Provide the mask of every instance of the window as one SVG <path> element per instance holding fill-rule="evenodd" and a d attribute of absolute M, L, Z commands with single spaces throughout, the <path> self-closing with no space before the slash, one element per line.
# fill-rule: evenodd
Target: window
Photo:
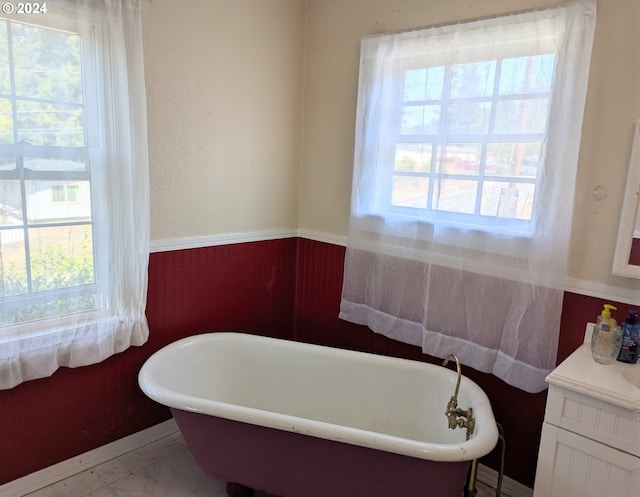
<path fill-rule="evenodd" d="M 535 201 L 536 180 L 548 118 L 552 75 L 554 71 L 554 53 L 476 61 L 446 66 L 408 68 L 402 71 L 401 98 L 398 102 L 395 119 L 397 128 L 393 158 L 389 158 L 391 174 L 387 179 L 389 190 L 388 211 L 429 219 L 434 211 L 441 212 L 441 217 L 467 224 L 482 226 L 496 217 L 519 219 L 522 225 L 531 220 Z"/>
<path fill-rule="evenodd" d="M 356 121 L 352 199 L 340 311 L 340 318 L 363 325 L 390 338 L 420 347 L 435 358 L 454 353 L 466 364 L 478 370 L 492 373 L 510 384 L 533 393 L 546 388 L 545 378 L 555 363 L 569 249 L 575 183 L 596 15 L 596 0 L 578 0 L 540 9 L 390 34 L 367 37 L 362 40 Z"/>
<path fill-rule="evenodd" d="M 96 363 L 147 340 L 148 328 L 145 315 L 149 248 L 149 193 L 144 70 L 142 60 L 141 0 L 58 0 L 47 6 L 47 13 L 0 17 L 0 388 L 10 388 L 26 380 L 49 376 L 61 366 L 76 367 Z"/>
<path fill-rule="evenodd" d="M 63 184 L 61 185 L 53 185 L 51 188 L 51 203 L 80 203 L 80 184 Z"/>
<path fill-rule="evenodd" d="M 95 79 L 82 59 L 93 50 L 90 37 L 74 32 L 5 19 L 0 21 L 0 139 L 1 147 L 0 165 L 0 293 L 4 306 L 0 319 L 0 326 L 19 323 L 84 310 L 96 309 L 97 297 L 93 208 L 91 195 L 92 171 L 89 143 L 97 141 L 98 131 L 91 126 L 93 110 L 87 104 L 96 100 L 88 97 L 93 88 L 88 82 Z"/>
<path fill-rule="evenodd" d="M 548 135 L 554 114 L 554 103 L 567 96 L 558 92 L 558 76 L 571 79 L 558 64 L 558 37 L 552 16 L 544 15 L 512 22 L 507 15 L 503 24 L 479 21 L 464 24 L 458 29 L 452 25 L 365 38 L 362 45 L 359 102 L 358 132 L 356 154 L 356 174 L 366 174 L 369 179 L 365 189 L 358 191 L 357 215 L 381 216 L 389 221 L 411 219 L 445 229 L 460 229 L 530 238 L 540 229 L 548 199 L 561 184 L 548 179 L 573 172 L 561 162 L 549 161 Z"/>

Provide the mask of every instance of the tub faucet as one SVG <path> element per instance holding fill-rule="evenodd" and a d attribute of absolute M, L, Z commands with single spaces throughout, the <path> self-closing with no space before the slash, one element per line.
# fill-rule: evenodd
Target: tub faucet
<path fill-rule="evenodd" d="M 459 359 L 453 354 L 448 354 L 443 363 L 443 366 L 447 366 L 450 359 L 454 360 L 456 364 L 457 374 L 457 378 L 455 390 L 453 395 L 448 402 L 445 414 L 448 420 L 448 426 L 450 429 L 461 428 L 466 428 L 466 439 L 468 440 L 474 431 L 475 425 L 475 419 L 473 416 L 473 410 L 471 407 L 466 410 L 458 409 L 458 396 L 461 379 L 461 365 Z"/>

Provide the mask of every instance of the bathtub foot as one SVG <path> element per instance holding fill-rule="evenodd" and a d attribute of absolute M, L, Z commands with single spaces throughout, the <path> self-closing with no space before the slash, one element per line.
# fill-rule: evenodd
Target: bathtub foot
<path fill-rule="evenodd" d="M 237 483 L 230 482 L 226 484 L 226 492 L 229 497 L 254 497 L 254 489 Z"/>

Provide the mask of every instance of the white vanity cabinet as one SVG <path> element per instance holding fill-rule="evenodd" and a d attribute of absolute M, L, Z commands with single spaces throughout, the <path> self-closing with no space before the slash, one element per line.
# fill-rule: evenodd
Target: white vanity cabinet
<path fill-rule="evenodd" d="M 618 363 L 610 365 L 600 365 L 592 359 L 590 345 L 585 343 L 551 373 L 547 378 L 549 389 L 538 459 L 533 497 L 640 497 L 640 388 L 627 381 L 623 375 L 625 368 L 640 368 L 640 364 L 631 366 Z"/>

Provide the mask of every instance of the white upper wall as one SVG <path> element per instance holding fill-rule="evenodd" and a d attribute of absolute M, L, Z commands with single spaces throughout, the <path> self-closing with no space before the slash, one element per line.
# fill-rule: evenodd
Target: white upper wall
<path fill-rule="evenodd" d="M 143 5 L 143 33 L 148 113 L 151 202 L 151 240 L 267 230 L 292 230 L 297 228 L 298 196 L 298 172 L 300 155 L 305 4 L 303 0 L 144 0 Z"/>
<path fill-rule="evenodd" d="M 393 31 L 553 4 L 553 0 L 310 0 L 155 0 L 142 2 L 148 113 L 151 186 L 151 235 L 153 240 L 269 230 L 301 230 L 343 237 L 347 232 L 350 199 L 360 39 L 364 35 Z M 569 276 L 606 285 L 637 289 L 638 282 L 610 275 L 631 146 L 633 124 L 640 116 L 640 2 L 633 0 L 600 0 L 577 183 Z M 600 202 L 593 198 L 593 189 L 600 184 L 608 193 Z"/>
<path fill-rule="evenodd" d="M 362 36 L 528 9 L 558 3 L 553 0 L 308 0 L 303 150 L 300 173 L 300 200 L 299 225 L 302 230 L 342 235 L 347 233 L 352 170 L 360 40 Z M 636 0 L 599 0 L 595 41 L 577 182 L 569 277 L 615 286 L 637 288 L 638 282 L 610 275 L 631 148 L 633 125 L 640 116 L 640 2 Z M 602 201 L 594 201 L 593 190 L 598 184 L 605 188 L 607 195 Z"/>

